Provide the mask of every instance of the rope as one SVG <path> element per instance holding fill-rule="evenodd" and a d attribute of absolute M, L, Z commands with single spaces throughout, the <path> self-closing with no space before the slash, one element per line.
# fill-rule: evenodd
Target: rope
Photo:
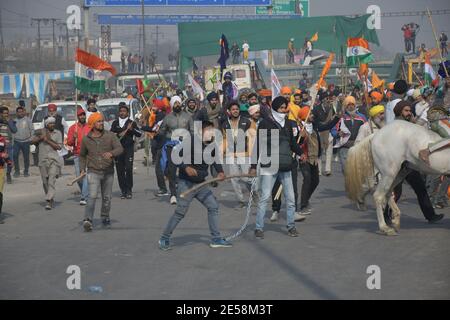
<path fill-rule="evenodd" d="M 224 239 L 227 241 L 229 241 L 236 238 L 242 234 L 245 230 L 247 228 L 251 212 L 251 208 L 253 200 L 253 196 L 256 190 L 257 178 L 258 177 L 253 177 L 255 178 L 252 178 L 250 194 L 249 199 L 247 206 L 247 210 L 246 217 L 244 223 L 238 231 L 231 235 L 230 235 Z"/>

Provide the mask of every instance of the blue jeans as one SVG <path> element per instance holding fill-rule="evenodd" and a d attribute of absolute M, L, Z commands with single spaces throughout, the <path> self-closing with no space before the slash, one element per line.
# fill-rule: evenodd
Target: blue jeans
<path fill-rule="evenodd" d="M 89 196 L 89 189 L 87 176 L 85 176 L 82 180 L 77 182 L 81 192 L 81 200 L 87 200 Z M 78 177 L 80 174 L 80 160 L 78 156 L 75 156 L 74 159 L 75 175 Z"/>
<path fill-rule="evenodd" d="M 183 219 L 189 208 L 189 205 L 195 197 L 203 206 L 207 208 L 209 229 L 213 240 L 220 239 L 220 233 L 218 229 L 218 220 L 219 214 L 217 201 L 211 190 L 206 186 L 196 191 L 189 194 L 184 198 L 180 198 L 180 194 L 196 185 L 193 183 L 183 179 L 179 179 L 177 190 L 178 195 L 177 198 L 177 207 L 174 212 L 162 234 L 162 239 L 169 239 L 179 222 Z"/>
<path fill-rule="evenodd" d="M 85 219 L 93 220 L 96 202 L 98 196 L 99 190 L 101 193 L 102 204 L 101 211 L 101 218 L 109 218 L 110 211 L 111 207 L 111 201 L 112 189 L 114 178 L 114 173 L 105 173 L 99 174 L 91 172 L 87 174 L 88 179 L 89 191 L 89 198 L 87 202 L 87 206 L 85 208 Z"/>
<path fill-rule="evenodd" d="M 259 178 L 260 194 L 260 198 L 258 203 L 256 221 L 256 230 L 263 230 L 264 226 L 264 220 L 266 212 L 266 208 L 269 200 L 271 197 L 271 192 L 274 184 L 278 177 L 279 180 L 282 186 L 282 189 L 285 197 L 287 210 L 287 228 L 290 229 L 295 226 L 294 213 L 295 215 L 295 198 L 293 184 L 292 180 L 291 171 L 286 171 L 284 172 L 280 171 L 273 175 L 260 175 Z"/>
<path fill-rule="evenodd" d="M 13 147 L 13 154 L 12 154 L 14 162 L 15 172 L 20 174 L 19 155 L 19 154 L 21 150 L 23 154 L 24 164 L 24 172 L 26 175 L 29 171 L 29 162 L 30 146 L 30 142 L 23 142 L 15 141 Z"/>

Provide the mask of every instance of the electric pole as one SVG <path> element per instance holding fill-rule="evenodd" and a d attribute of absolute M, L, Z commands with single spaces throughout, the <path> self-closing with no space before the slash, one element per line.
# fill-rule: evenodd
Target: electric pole
<path fill-rule="evenodd" d="M 146 56 L 146 50 L 145 31 L 145 13 L 144 0 L 141 0 L 142 26 L 143 45 L 143 53 L 142 58 L 144 62 L 143 64 L 145 65 L 143 67 L 144 71 L 144 79 L 147 79 Z"/>
<path fill-rule="evenodd" d="M 70 68 L 69 63 L 70 63 L 69 60 L 69 31 L 68 27 L 66 23 L 58 23 L 58 25 L 60 28 L 61 31 L 61 28 L 65 28 L 65 34 L 66 52 L 66 64 L 67 68 Z"/>
<path fill-rule="evenodd" d="M 55 44 L 56 40 L 55 35 L 55 22 L 59 21 L 59 19 L 52 18 L 50 19 L 52 22 L 52 38 L 53 36 L 52 41 L 53 57 L 54 61 L 56 58 L 56 48 Z"/>
<path fill-rule="evenodd" d="M 0 7 L 0 60 L 2 60 L 3 59 L 4 45 L 3 31 L 2 24 L 2 12 Z"/>
<path fill-rule="evenodd" d="M 159 31 L 159 26 L 156 26 L 156 32 L 155 32 L 151 34 L 153 36 L 154 34 L 155 38 L 155 54 L 156 58 L 155 59 L 155 64 L 158 57 L 159 45 L 159 38 L 161 34 L 161 38 L 164 38 L 164 34 Z"/>
<path fill-rule="evenodd" d="M 38 55 L 38 64 L 39 70 L 41 67 L 41 32 L 40 27 L 41 21 L 45 20 L 44 19 L 38 18 L 32 18 L 31 20 L 33 26 L 33 22 L 37 22 L 38 28 L 38 37 L 37 41 Z"/>

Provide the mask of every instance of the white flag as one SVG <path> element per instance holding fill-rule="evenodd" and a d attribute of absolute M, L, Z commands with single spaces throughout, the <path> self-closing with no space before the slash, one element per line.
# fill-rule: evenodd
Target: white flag
<path fill-rule="evenodd" d="M 194 94 L 199 96 L 200 101 L 203 101 L 204 99 L 204 92 L 202 88 L 193 78 L 189 73 L 188 75 L 188 80 L 192 87 Z"/>
<path fill-rule="evenodd" d="M 271 70 L 271 83 L 272 97 L 274 98 L 280 95 L 281 87 L 281 85 L 278 79 L 274 70 L 272 68 Z"/>

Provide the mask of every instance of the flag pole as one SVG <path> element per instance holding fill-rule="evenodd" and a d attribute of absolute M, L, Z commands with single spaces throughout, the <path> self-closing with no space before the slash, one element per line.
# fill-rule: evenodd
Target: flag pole
<path fill-rule="evenodd" d="M 436 42 L 437 48 L 439 52 L 440 59 L 443 66 L 444 72 L 445 70 L 446 77 L 449 77 L 449 74 L 447 69 L 445 66 L 444 59 L 442 55 L 442 51 L 440 49 L 439 43 L 436 32 L 434 24 L 432 19 L 431 14 L 428 7 L 427 8 L 427 13 L 430 23 L 432 27 L 433 34 Z"/>

